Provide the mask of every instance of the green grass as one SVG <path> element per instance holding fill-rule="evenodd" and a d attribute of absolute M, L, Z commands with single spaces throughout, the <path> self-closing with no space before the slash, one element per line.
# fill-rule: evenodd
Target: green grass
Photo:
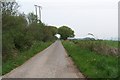
<path fill-rule="evenodd" d="M 77 66 L 78 68 L 86 77 L 91 78 L 114 78 L 118 76 L 118 58 L 115 56 L 106 55 L 98 54 L 87 49 L 81 49 L 79 46 L 75 44 L 71 41 L 63 41 L 63 44 L 69 55 L 70 56 L 71 56 L 74 62 Z"/>
<path fill-rule="evenodd" d="M 103 41 L 107 43 L 106 44 L 114 48 L 118 48 L 118 41 L 107 40 Z"/>
<path fill-rule="evenodd" d="M 118 42 L 117 41 L 103 40 L 72 40 L 72 42 L 74 42 L 77 46 L 78 44 L 80 48 L 81 47 L 83 49 L 89 49 L 91 51 L 102 54 L 111 55 L 117 55 L 118 54 L 117 50 L 118 46 Z"/>
<path fill-rule="evenodd" d="M 0 64 L 0 77 L 2 74 L 2 66 Z"/>
<path fill-rule="evenodd" d="M 90 42 L 94 43 L 98 43 L 103 44 L 109 46 L 113 48 L 118 48 L 118 44 L 119 42 L 118 41 L 106 40 L 74 40 L 74 42 L 80 42 L 84 43 L 82 42 L 86 43 Z"/>
<path fill-rule="evenodd" d="M 2 64 L 2 75 L 3 75 L 9 72 L 15 68 L 21 65 L 25 62 L 36 54 L 49 46 L 52 42 L 45 42 L 47 43 L 40 42 L 36 42 L 29 50 L 22 52 L 21 52 L 14 58 L 9 58 L 6 62 Z"/>

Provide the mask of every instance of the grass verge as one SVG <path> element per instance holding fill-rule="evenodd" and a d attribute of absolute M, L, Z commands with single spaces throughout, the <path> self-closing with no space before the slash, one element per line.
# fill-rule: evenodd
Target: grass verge
<path fill-rule="evenodd" d="M 36 42 L 29 50 L 22 52 L 21 52 L 16 56 L 14 57 L 16 58 L 9 58 L 6 62 L 2 64 L 2 75 L 3 75 L 9 72 L 17 67 L 21 65 L 29 59 L 39 52 L 43 50 L 49 46 L 52 42 L 45 42 L 47 43 L 41 42 Z"/>
<path fill-rule="evenodd" d="M 98 54 L 94 52 L 90 52 L 92 51 L 86 49 L 82 49 L 77 45 L 75 44 L 71 41 L 63 41 L 63 44 L 68 53 L 69 56 L 72 57 L 72 58 L 74 62 L 77 66 L 80 71 L 88 78 L 116 78 L 118 75 L 118 58 L 115 56 L 106 55 Z"/>

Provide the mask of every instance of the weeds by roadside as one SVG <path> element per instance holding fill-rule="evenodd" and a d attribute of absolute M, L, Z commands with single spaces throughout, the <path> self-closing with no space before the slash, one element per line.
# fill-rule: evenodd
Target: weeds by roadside
<path fill-rule="evenodd" d="M 80 45 L 78 46 L 84 49 L 89 49 L 91 51 L 102 54 L 109 55 L 118 55 L 118 49 L 117 45 L 118 47 L 118 42 L 116 41 L 117 42 L 113 41 L 114 42 L 110 41 L 98 40 L 74 40 L 73 42 L 78 45 Z M 116 47 L 115 48 L 115 46 L 116 46 Z"/>
<path fill-rule="evenodd" d="M 88 78 L 116 78 L 118 75 L 118 58 L 115 56 L 107 55 L 99 54 L 95 52 L 91 51 L 88 49 L 82 48 L 78 45 L 75 44 L 71 41 L 63 41 L 63 44 L 68 53 L 69 56 L 72 57 L 72 58 L 74 62 L 77 66 L 80 71 Z"/>

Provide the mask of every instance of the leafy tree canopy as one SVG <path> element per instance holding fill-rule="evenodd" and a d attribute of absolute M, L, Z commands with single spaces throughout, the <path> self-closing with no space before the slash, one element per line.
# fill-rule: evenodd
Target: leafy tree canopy
<path fill-rule="evenodd" d="M 61 26 L 63 27 L 58 28 L 58 34 L 62 35 L 60 36 L 62 37 L 60 38 L 65 40 L 69 37 L 74 37 L 74 31 L 70 28 L 66 26 Z"/>

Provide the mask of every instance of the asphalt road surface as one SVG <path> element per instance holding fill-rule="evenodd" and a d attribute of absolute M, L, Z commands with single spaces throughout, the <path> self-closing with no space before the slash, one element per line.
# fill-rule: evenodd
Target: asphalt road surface
<path fill-rule="evenodd" d="M 61 45 L 61 41 L 58 40 L 55 42 L 50 46 L 30 59 L 22 65 L 19 67 L 13 70 L 9 73 L 3 76 L 3 78 L 84 78 L 84 77 L 76 68 L 73 64 L 73 63 L 69 57 L 68 57 L 66 52 L 62 44 Z"/>

